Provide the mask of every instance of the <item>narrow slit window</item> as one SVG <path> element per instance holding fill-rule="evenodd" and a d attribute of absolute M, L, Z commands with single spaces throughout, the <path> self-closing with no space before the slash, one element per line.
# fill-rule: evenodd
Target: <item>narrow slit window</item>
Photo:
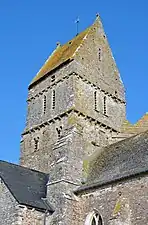
<path fill-rule="evenodd" d="M 107 111 L 106 104 L 106 96 L 104 96 L 104 113 L 103 111 L 104 115 L 106 115 Z"/>
<path fill-rule="evenodd" d="M 47 98 L 45 94 L 44 96 L 43 101 L 43 109 L 44 115 L 46 112 L 47 102 Z"/>
<path fill-rule="evenodd" d="M 52 95 L 52 109 L 55 109 L 55 90 L 53 90 Z"/>
<path fill-rule="evenodd" d="M 96 111 L 97 109 L 97 91 L 95 91 L 94 94 L 94 107 Z"/>
<path fill-rule="evenodd" d="M 34 138 L 34 149 L 37 150 L 39 149 L 39 138 L 37 137 L 38 138 Z"/>
<path fill-rule="evenodd" d="M 101 61 L 101 48 L 99 48 L 99 54 L 98 52 L 99 57 L 99 61 Z"/>

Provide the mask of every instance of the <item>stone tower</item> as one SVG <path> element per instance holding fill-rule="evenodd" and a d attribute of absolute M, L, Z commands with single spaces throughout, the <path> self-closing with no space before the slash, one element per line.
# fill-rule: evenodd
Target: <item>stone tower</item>
<path fill-rule="evenodd" d="M 29 87 L 28 102 L 28 111 L 26 127 L 22 135 L 20 164 L 49 174 L 49 179 L 48 188 L 50 201 L 57 209 L 60 204 L 59 211 L 53 220 L 57 224 L 62 224 L 63 217 L 66 216 L 65 210 L 72 199 L 70 190 L 74 189 L 85 181 L 85 177 L 86 169 L 83 161 L 87 156 L 92 154 L 95 150 L 112 142 L 112 136 L 119 134 L 122 123 L 125 119 L 125 104 L 124 87 L 122 82 L 101 23 L 99 15 L 94 24 L 68 42 L 64 45 L 59 44 L 55 50 L 45 63 L 31 83 Z"/>

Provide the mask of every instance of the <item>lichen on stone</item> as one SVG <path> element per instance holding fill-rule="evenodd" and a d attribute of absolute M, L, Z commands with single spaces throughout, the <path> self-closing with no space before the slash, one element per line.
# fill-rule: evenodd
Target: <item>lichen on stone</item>
<path fill-rule="evenodd" d="M 83 175 L 86 179 L 87 178 L 89 170 L 89 166 L 90 166 L 88 158 L 87 160 L 86 158 L 83 162 Z"/>
<path fill-rule="evenodd" d="M 122 201 L 118 200 L 117 201 L 114 208 L 113 213 L 114 216 L 119 214 L 119 213 L 121 209 L 121 202 Z"/>

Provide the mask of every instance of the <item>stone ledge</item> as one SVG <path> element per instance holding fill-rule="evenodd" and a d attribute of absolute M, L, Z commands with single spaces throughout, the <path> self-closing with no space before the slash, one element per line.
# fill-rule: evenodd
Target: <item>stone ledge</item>
<path fill-rule="evenodd" d="M 54 123 L 57 121 L 55 120 L 60 120 L 64 117 L 68 116 L 69 114 L 73 112 L 77 114 L 79 116 L 81 116 L 88 120 L 88 121 L 93 122 L 96 124 L 99 124 L 101 128 L 102 127 L 105 127 L 103 128 L 108 129 L 114 132 L 117 132 L 118 134 L 118 131 L 103 123 L 94 118 L 83 113 L 73 108 L 74 109 L 70 109 L 63 113 L 51 119 L 40 124 L 34 126 L 27 130 L 26 130 L 21 134 L 24 135 L 31 132 L 35 132 L 36 130 L 40 130 L 41 128 L 46 126 L 47 125 L 51 125 L 49 124 Z"/>
<path fill-rule="evenodd" d="M 105 90 L 102 89 L 98 86 L 82 76 L 74 72 L 73 72 L 69 74 L 54 82 L 49 86 L 45 89 L 38 93 L 34 96 L 30 98 L 28 98 L 27 102 L 30 102 L 37 97 L 39 97 L 39 96 L 44 94 L 44 93 L 48 92 L 48 89 L 52 89 L 52 87 L 53 87 L 59 83 L 64 81 L 64 80 L 69 78 L 70 76 L 74 75 L 80 79 L 84 82 L 91 85 L 93 87 L 97 90 L 97 89 L 104 93 L 105 94 L 113 99 L 114 101 L 119 102 L 123 104 L 126 104 L 126 102 L 120 99 L 115 95 L 110 94 L 110 93 L 105 91 Z"/>

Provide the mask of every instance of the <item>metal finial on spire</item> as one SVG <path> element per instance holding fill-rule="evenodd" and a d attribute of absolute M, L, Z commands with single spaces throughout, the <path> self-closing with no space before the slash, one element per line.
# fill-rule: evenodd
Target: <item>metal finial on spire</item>
<path fill-rule="evenodd" d="M 79 24 L 80 20 L 78 16 L 76 20 L 75 21 L 75 22 L 77 26 L 77 34 L 75 35 L 78 35 L 79 31 Z"/>
<path fill-rule="evenodd" d="M 56 46 L 59 47 L 61 45 L 59 41 L 57 43 L 56 41 Z"/>
<path fill-rule="evenodd" d="M 96 18 L 100 17 L 99 16 L 99 13 L 96 13 Z"/>

